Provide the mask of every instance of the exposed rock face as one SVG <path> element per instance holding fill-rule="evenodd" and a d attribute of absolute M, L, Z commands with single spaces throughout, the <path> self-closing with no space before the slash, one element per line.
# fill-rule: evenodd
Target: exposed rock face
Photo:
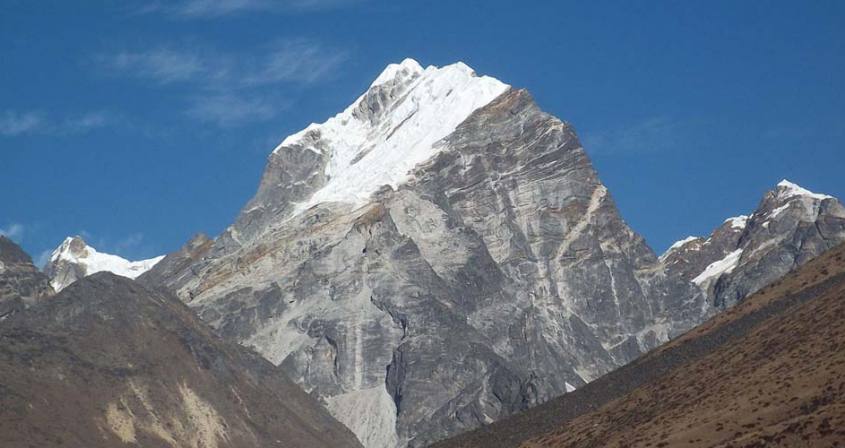
<path fill-rule="evenodd" d="M 408 121 L 456 92 L 430 73 L 404 67 L 377 83 L 339 118 L 346 123 L 356 119 L 367 125 L 368 144 L 337 149 L 331 121 L 287 139 L 271 156 L 258 192 L 236 221 L 190 269 L 171 268 L 168 258 L 142 278 L 170 286 L 222 334 L 255 348 L 306 388 L 324 397 L 334 415 L 353 429 L 366 446 L 422 446 L 447 435 L 485 423 L 563 393 L 609 371 L 692 323 L 674 322 L 688 304 L 652 298 L 658 292 L 655 254 L 621 219 L 607 189 L 601 184 L 570 126 L 540 111 L 525 91 L 508 89 L 458 122 L 403 181 L 374 192 L 370 199 L 342 196 L 343 188 L 320 193 L 333 185 L 329 171 L 342 178 L 347 166 L 333 158 L 341 156 L 387 170 L 382 160 L 368 161 L 368 156 L 391 142 L 391 135 L 417 142 Z M 319 203 L 299 212 L 318 193 L 343 200 Z M 376 410 L 370 420 L 359 419 L 361 405 Z M 410 111 L 402 113 L 409 98 L 419 98 Z M 703 296 L 690 288 L 685 298 Z"/>
<path fill-rule="evenodd" d="M 34 266 L 30 257 L 18 246 L 5 236 L 0 236 L 0 322 L 12 315 L 54 294 L 48 278 Z"/>
<path fill-rule="evenodd" d="M 7 319 L 0 329 L 0 446 L 79 447 L 156 446 L 204 448 L 360 446 L 352 433 L 337 422 L 311 397 L 290 381 L 279 369 L 246 348 L 220 339 L 174 296 L 147 290 L 131 280 L 108 273 L 98 273 L 74 283 L 56 296 Z"/>
<path fill-rule="evenodd" d="M 258 190 L 231 227 L 212 242 L 192 243 L 151 269 L 140 280 L 172 290 L 224 336 L 248 345 L 288 372 L 303 388 L 324 398 L 330 411 L 369 447 L 420 446 L 501 418 L 581 386 L 690 328 L 729 302 L 722 298 L 752 291 L 757 281 L 739 280 L 737 267 L 735 290 L 692 281 L 747 239 L 734 227 L 717 230 L 706 250 L 686 252 L 685 244 L 660 258 L 625 223 L 569 125 L 539 110 L 527 92 L 476 75 L 465 65 L 423 69 L 412 60 L 390 66 L 357 101 L 336 117 L 287 138 L 270 156 Z M 833 222 L 824 235 L 842 239 Z M 794 234 L 802 242 L 811 236 L 809 230 Z"/>
<path fill-rule="evenodd" d="M 79 236 L 66 238 L 61 245 L 54 250 L 48 263 L 44 268 L 45 272 L 49 277 L 53 288 L 58 291 L 79 279 L 97 272 L 111 272 L 115 274 L 134 279 L 148 270 L 164 257 L 160 256 L 151 259 L 136 261 L 129 261 L 118 256 L 99 252 L 89 245 Z"/>
<path fill-rule="evenodd" d="M 677 276 L 694 283 L 707 294 L 708 300 L 717 310 L 725 309 L 845 240 L 845 208 L 836 198 L 811 192 L 785 180 L 764 196 L 757 209 L 751 215 L 728 219 L 706 239 L 691 240 L 675 247 L 661 257 L 670 278 Z"/>
<path fill-rule="evenodd" d="M 433 448 L 596 447 L 760 447 L 833 447 L 845 439 L 845 362 L 843 318 L 845 314 L 845 244 L 841 244 L 680 337 L 580 389 L 522 413 L 436 444 Z"/>

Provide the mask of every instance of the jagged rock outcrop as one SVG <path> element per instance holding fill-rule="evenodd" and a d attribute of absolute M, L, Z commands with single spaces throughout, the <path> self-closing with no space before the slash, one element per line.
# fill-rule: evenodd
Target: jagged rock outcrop
<path fill-rule="evenodd" d="M 601 183 L 571 126 L 541 111 L 527 92 L 475 74 L 464 64 L 424 69 L 411 59 L 389 66 L 360 98 L 339 115 L 286 138 L 270 155 L 257 193 L 227 230 L 213 241 L 192 242 L 139 278 L 142 282 L 172 290 L 222 335 L 253 348 L 283 369 L 301 386 L 324 399 L 329 410 L 368 447 L 420 446 L 498 419 L 580 387 L 689 328 L 754 289 L 761 279 L 750 266 L 764 267 L 768 261 L 748 252 L 749 268 L 732 270 L 733 287 L 725 280 L 694 282 L 705 270 L 751 238 L 737 220 L 716 232 L 704 251 L 681 245 L 659 258 L 622 219 L 607 188 Z M 816 243 L 808 225 L 792 239 L 809 255 L 827 244 Z M 842 240 L 834 219 L 818 234 Z M 823 216 L 838 216 L 836 206 L 825 204 Z M 760 236 L 757 245 L 775 249 Z M 752 216 L 748 228 L 758 226 Z"/>
<path fill-rule="evenodd" d="M 0 325 L 0 447 L 120 447 L 124 446 L 204 448 L 360 446 L 352 433 L 335 420 L 314 400 L 288 379 L 283 372 L 253 352 L 237 344 L 222 340 L 173 295 L 151 291 L 128 279 L 104 272 L 79 280 L 55 296 L 9 318 Z"/>
<path fill-rule="evenodd" d="M 14 314 L 28 307 L 53 295 L 54 291 L 50 285 L 49 279 L 34 266 L 29 255 L 7 237 L 0 235 L 0 322 Z"/>
<path fill-rule="evenodd" d="M 751 215 L 728 219 L 707 238 L 688 239 L 678 243 L 661 257 L 669 276 L 682 278 L 696 284 L 708 297 L 707 303 L 712 305 L 716 311 L 725 309 L 845 240 L 845 207 L 835 197 L 811 192 L 785 179 L 772 190 L 766 193 L 757 208 Z"/>
<path fill-rule="evenodd" d="M 840 244 L 676 339 L 580 389 L 519 414 L 436 444 L 431 448 L 476 448 L 687 447 L 833 447 L 845 440 L 845 356 L 845 329 L 842 324 L 845 308 L 845 244 Z"/>
<path fill-rule="evenodd" d="M 130 261 L 115 255 L 99 252 L 89 245 L 79 236 L 66 238 L 52 253 L 49 262 L 43 269 L 50 279 L 51 285 L 55 290 L 59 291 L 77 280 L 92 274 L 105 271 L 133 279 L 145 272 L 165 257 L 163 256 L 137 261 Z"/>

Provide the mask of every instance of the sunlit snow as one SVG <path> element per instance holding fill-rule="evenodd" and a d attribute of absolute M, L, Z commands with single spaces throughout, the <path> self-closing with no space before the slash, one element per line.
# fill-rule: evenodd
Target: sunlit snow
<path fill-rule="evenodd" d="M 439 68 L 431 66 L 424 69 L 415 61 L 407 59 L 401 63 L 388 66 L 372 85 L 371 90 L 388 83 L 407 84 L 398 97 L 388 99 L 390 112 L 371 119 L 353 113 L 367 96 L 363 95 L 344 111 L 322 124 L 313 124 L 301 131 L 286 138 L 273 152 L 282 151 L 297 147 L 321 153 L 327 150 L 329 161 L 325 169 L 329 181 L 308 200 L 297 205 L 298 212 L 320 203 L 333 202 L 364 203 L 380 186 L 389 185 L 394 188 L 408 180 L 410 169 L 435 155 L 440 149 L 437 143 L 450 134 L 474 111 L 488 104 L 510 87 L 491 77 L 477 76 L 471 68 L 461 62 Z"/>

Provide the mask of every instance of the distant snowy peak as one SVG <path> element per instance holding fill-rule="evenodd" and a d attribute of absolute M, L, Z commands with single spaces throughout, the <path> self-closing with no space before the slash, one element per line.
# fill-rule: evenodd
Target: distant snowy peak
<path fill-rule="evenodd" d="M 681 269 L 687 270 L 681 274 L 706 291 L 710 291 L 720 278 L 739 272 L 738 278 L 744 278 L 742 272 L 748 263 L 748 270 L 752 270 L 762 260 L 777 259 L 781 269 L 788 270 L 795 266 L 789 263 L 796 263 L 808 257 L 801 252 L 803 246 L 799 246 L 796 253 L 785 251 L 783 242 L 815 235 L 834 241 L 843 238 L 841 223 L 845 218 L 845 210 L 835 197 L 810 191 L 788 180 L 783 180 L 765 194 L 757 209 L 749 216 L 743 215 L 727 219 L 694 251 L 681 249 L 687 240 L 683 240 L 671 249 L 660 259 L 675 263 Z M 754 288 L 734 294 L 742 297 Z M 723 303 L 729 303 L 737 297 L 726 297 Z M 684 263 L 677 262 L 682 257 Z M 722 293 L 723 289 L 712 294 Z M 754 282 L 746 279 L 749 284 Z"/>
<path fill-rule="evenodd" d="M 321 124 L 312 124 L 303 130 L 284 139 L 274 151 L 313 151 L 326 159 L 324 171 L 326 182 L 309 199 L 297 204 L 298 212 L 320 203 L 333 202 L 363 203 L 384 184 L 395 188 L 409 179 L 409 173 L 416 165 L 431 159 L 440 149 L 438 142 L 449 135 L 476 110 L 486 105 L 511 87 L 491 77 L 477 75 L 471 68 L 460 62 L 442 67 L 430 66 L 424 69 L 415 60 L 407 59 L 398 64 L 391 64 L 378 76 L 369 89 L 344 111 Z"/>
<path fill-rule="evenodd" d="M 115 255 L 99 252 L 89 245 L 79 236 L 66 238 L 53 252 L 45 269 L 46 274 L 50 277 L 51 284 L 57 292 L 82 277 L 103 271 L 107 271 L 122 276 L 134 279 L 148 270 L 161 260 L 163 256 L 137 261 L 130 261 Z"/>

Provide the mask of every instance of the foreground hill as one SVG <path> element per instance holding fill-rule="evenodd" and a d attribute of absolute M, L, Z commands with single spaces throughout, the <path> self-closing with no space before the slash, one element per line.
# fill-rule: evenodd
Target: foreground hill
<path fill-rule="evenodd" d="M 122 446 L 218 448 L 231 447 L 359 447 L 354 435 L 327 414 L 320 405 L 271 364 L 238 344 L 221 341 L 175 297 L 151 291 L 128 279 L 109 273 L 99 273 L 77 281 L 58 294 L 11 316 L 0 323 L 0 447 L 118 447 Z"/>
<path fill-rule="evenodd" d="M 845 438 L 845 245 L 840 245 L 713 319 L 638 360 L 575 391 L 526 412 L 441 443 L 437 447 L 688 447 L 840 446 Z"/>
<path fill-rule="evenodd" d="M 54 294 L 53 289 L 50 285 L 49 278 L 38 270 L 33 264 L 30 256 L 7 237 L 0 235 L 0 323 L 14 314 Z"/>

